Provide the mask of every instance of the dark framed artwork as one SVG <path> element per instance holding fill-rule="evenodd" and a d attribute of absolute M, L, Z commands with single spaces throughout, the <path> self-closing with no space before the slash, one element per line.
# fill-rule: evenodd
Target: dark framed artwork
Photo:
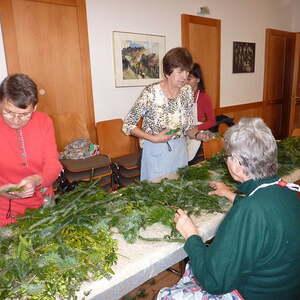
<path fill-rule="evenodd" d="M 253 73 L 255 70 L 255 43 L 241 42 L 234 41 L 233 44 L 233 73 Z"/>

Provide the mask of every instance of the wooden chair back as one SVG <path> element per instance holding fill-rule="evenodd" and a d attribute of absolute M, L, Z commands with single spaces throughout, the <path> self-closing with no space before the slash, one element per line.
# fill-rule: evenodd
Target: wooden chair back
<path fill-rule="evenodd" d="M 100 148 L 100 153 L 108 155 L 111 158 L 115 158 L 123 156 L 130 154 L 139 152 L 138 140 L 136 137 L 130 136 L 125 135 L 122 130 L 123 123 L 123 119 L 111 119 L 113 120 L 101 121 L 96 123 L 96 130 L 99 144 Z"/>
<path fill-rule="evenodd" d="M 208 142 L 203 142 L 203 147 L 204 159 L 208 159 L 215 155 L 216 154 L 221 152 L 224 146 L 224 142 L 223 138 L 219 137 L 217 137 Z"/>
<path fill-rule="evenodd" d="M 82 137 L 90 140 L 90 135 L 87 127 L 87 123 L 85 120 L 83 113 L 75 112 L 71 112 L 69 113 L 64 113 L 54 114 L 50 115 L 53 121 L 54 125 L 57 145 L 59 151 L 63 151 L 65 146 L 74 140 Z"/>
<path fill-rule="evenodd" d="M 292 132 L 291 136 L 300 136 L 300 128 L 294 128 Z"/>
<path fill-rule="evenodd" d="M 226 123 L 222 123 L 219 125 L 218 132 L 223 135 L 229 127 Z"/>

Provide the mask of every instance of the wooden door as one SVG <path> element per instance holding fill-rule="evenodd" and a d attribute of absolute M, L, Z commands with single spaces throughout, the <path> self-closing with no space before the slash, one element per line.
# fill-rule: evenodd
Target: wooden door
<path fill-rule="evenodd" d="M 181 20 L 182 46 L 190 50 L 193 57 L 194 61 L 200 64 L 203 72 L 207 93 L 211 98 L 215 109 L 220 107 L 220 41 L 221 33 L 220 35 L 221 22 L 220 20 L 195 16 L 183 14 L 182 13 Z"/>
<path fill-rule="evenodd" d="M 68 113 L 81 113 L 88 128 L 92 141 L 96 140 L 89 57 L 87 30 L 85 4 L 85 0 L 0 0 L 0 10 L 5 52 L 9 73 L 26 73 L 38 84 L 39 92 L 39 100 L 38 109 L 52 115 Z M 59 134 L 68 137 L 72 126 L 65 126 Z M 59 149 L 66 145 L 58 145 Z"/>
<path fill-rule="evenodd" d="M 289 128 L 291 105 L 291 94 L 295 44 L 295 33 L 270 29 L 266 29 L 265 61 L 264 93 L 263 99 L 263 118 L 272 130 L 275 137 L 280 139 L 288 136 Z"/>
<path fill-rule="evenodd" d="M 300 33 L 296 33 L 295 51 L 293 69 L 292 87 L 291 98 L 291 103 L 289 115 L 290 115 L 289 124 L 289 135 L 291 134 L 294 128 L 299 128 L 300 130 Z"/>

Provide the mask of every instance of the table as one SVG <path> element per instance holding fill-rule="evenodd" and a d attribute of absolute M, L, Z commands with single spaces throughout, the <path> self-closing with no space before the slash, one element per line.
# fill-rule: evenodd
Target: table
<path fill-rule="evenodd" d="M 128 244 L 121 235 L 116 232 L 113 237 L 118 241 L 119 248 L 118 253 L 118 263 L 112 268 L 115 273 L 109 280 L 105 278 L 97 281 L 84 283 L 77 294 L 80 300 L 84 295 L 84 291 L 92 291 L 85 299 L 102 300 L 117 300 L 132 290 L 155 276 L 169 267 L 182 260 L 187 256 L 183 248 L 183 243 L 159 242 L 151 242 L 139 240 L 133 244 Z M 193 219 L 199 230 L 200 235 L 204 242 L 214 237 L 218 227 L 225 215 L 220 213 L 207 214 Z M 160 224 L 155 224 L 140 233 L 145 237 L 162 237 L 170 233 L 168 228 Z M 300 170 L 297 170 L 288 176 L 283 177 L 284 181 L 294 182 L 300 179 Z"/>

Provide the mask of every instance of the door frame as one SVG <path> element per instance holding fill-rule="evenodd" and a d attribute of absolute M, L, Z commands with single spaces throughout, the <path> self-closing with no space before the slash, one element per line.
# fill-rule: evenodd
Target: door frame
<path fill-rule="evenodd" d="M 87 106 L 87 114 L 86 116 L 88 129 L 90 134 L 90 137 L 93 142 L 96 142 L 95 118 L 93 96 L 92 88 L 91 71 L 88 37 L 86 6 L 86 0 L 51 0 L 50 4 L 57 4 L 69 6 L 75 6 L 77 10 L 78 29 L 79 39 L 80 56 L 82 63 L 83 91 Z M 18 51 L 16 51 L 18 44 L 14 21 L 13 10 L 13 0 L 0 0 L 0 22 L 2 27 L 3 41 L 8 74 L 21 73 L 21 67 L 18 55 Z M 29 0 L 35 2 L 49 3 L 49 0 Z"/>
<path fill-rule="evenodd" d="M 289 116 L 288 130 L 289 136 L 291 135 L 293 130 L 295 127 L 295 119 L 296 107 L 300 102 L 300 95 L 297 95 L 299 78 L 300 76 L 300 33 L 296 33 L 295 47 L 295 51 L 293 69 L 292 85 L 291 98 L 291 102 Z"/>
<path fill-rule="evenodd" d="M 263 118 L 267 120 L 271 117 L 269 110 L 270 106 L 275 107 L 280 105 L 281 110 L 278 121 L 280 122 L 279 127 L 279 131 L 276 135 L 277 138 L 282 138 L 288 136 L 288 128 L 290 120 L 291 98 L 291 88 L 294 60 L 294 51 L 295 33 L 276 29 L 267 28 L 265 32 L 266 33 L 265 42 L 265 58 L 264 77 L 263 100 Z M 284 50 L 283 64 L 283 68 L 284 74 L 282 78 L 282 97 L 277 99 L 269 99 L 269 88 L 271 77 L 270 62 L 271 60 L 270 55 L 272 48 L 270 41 L 273 36 L 277 36 L 281 37 L 285 39 Z M 288 49 L 293 55 L 287 57 L 287 53 Z M 286 59 L 290 57 L 290 61 Z"/>
<path fill-rule="evenodd" d="M 214 109 L 217 110 L 220 108 L 220 79 L 221 51 L 221 21 L 217 19 L 203 17 L 185 14 L 181 14 L 181 34 L 182 46 L 188 49 L 189 49 L 190 41 L 189 27 L 188 24 L 191 23 L 215 27 L 217 31 L 217 42 L 216 40 L 218 50 L 218 54 L 216 58 L 215 59 L 217 63 L 217 69 L 218 71 L 216 75 L 217 76 L 216 89 L 216 97 L 215 102 L 214 100 L 215 105 Z M 205 80 L 205 75 L 204 78 Z"/>

